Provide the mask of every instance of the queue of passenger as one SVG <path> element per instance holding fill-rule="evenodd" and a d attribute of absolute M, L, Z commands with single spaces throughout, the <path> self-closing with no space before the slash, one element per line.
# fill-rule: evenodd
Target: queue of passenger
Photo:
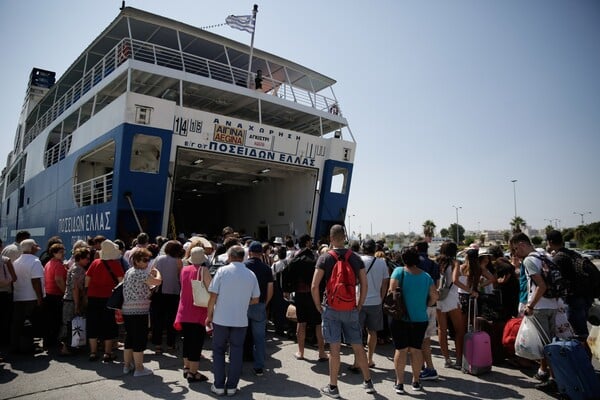
<path fill-rule="evenodd" d="M 543 297 L 544 285 L 529 237 L 519 232 L 510 240 L 511 260 L 506 259 L 499 245 L 483 251 L 474 246 L 465 250 L 463 262 L 457 259 L 458 246 L 450 241 L 443 243 L 435 260 L 427 256 L 427 241 L 420 241 L 398 253 L 385 248 L 385 243 L 372 240 L 347 244 L 344 227 L 334 224 L 326 241 L 315 243 L 309 235 L 302 235 L 296 244 L 291 236 L 263 243 L 239 235 L 228 226 L 217 241 L 196 234 L 185 240 L 169 240 L 158 236 L 153 244 L 146 233 L 139 234 L 128 251 L 121 240 L 112 241 L 100 236 L 73 244 L 70 258 L 65 260 L 65 245 L 56 237 L 50 239 L 46 250 L 37 258 L 40 247 L 25 230 L 17 233 L 15 243 L 4 247 L 0 261 L 0 343 L 15 353 L 34 353 L 34 337 L 42 337 L 43 349 L 66 357 L 82 350 L 71 345 L 73 317 L 85 315 L 89 362 L 100 359 L 109 364 L 118 358 L 114 351 L 121 324 L 124 332 L 123 373 L 140 377 L 153 374 L 142 362 L 150 338 L 153 354 L 176 353 L 177 338 L 182 337 L 182 375 L 190 384 L 209 380 L 199 369 L 205 337 L 211 333 L 214 381 L 210 390 L 217 395 L 236 395 L 243 359 L 251 358 L 255 375 L 264 375 L 267 317 L 272 320 L 277 336 L 286 334 L 297 341 L 296 361 L 308 358 L 305 343 L 311 338 L 317 345 L 316 361 L 329 363 L 329 381 L 321 390 L 322 394 L 336 398 L 340 396 L 337 381 L 340 370 L 340 349 L 342 342 L 352 346 L 354 361 L 347 370 L 362 374 L 364 391 L 375 393 L 370 371 L 375 365 L 373 355 L 377 345 L 393 341 L 394 391 L 404 393 L 404 373 L 409 353 L 412 372 L 411 390 L 420 391 L 422 381 L 437 380 L 440 374 L 433 365 L 430 338 L 437 335 L 445 368 L 462 369 L 468 315 L 474 299 L 479 299 L 482 320 L 488 320 L 490 329 L 501 329 L 509 318 L 524 314 L 538 317 L 548 338 L 554 337 L 557 300 Z M 345 258 L 358 283 L 351 308 L 337 308 L 328 289 L 336 265 Z M 565 300 L 577 313 L 568 314 L 575 336 L 584 341 L 587 336 L 586 314 L 592 300 L 572 291 Z M 383 298 L 402 288 L 407 313 L 401 320 L 389 319 L 383 312 Z M 557 390 L 546 360 L 541 358 L 536 376 L 541 390 Z M 557 253 L 557 262 L 566 264 L 560 231 L 548 233 L 549 248 Z M 106 307 L 114 286 L 123 281 L 123 307 L 116 311 Z M 193 281 L 202 281 L 211 296 L 207 305 L 196 305 Z M 454 339 L 454 360 L 447 339 Z M 229 368 L 225 368 L 225 353 L 229 351 Z M 295 309 L 295 316 L 286 315 L 287 309 Z M 497 332 L 490 332 L 491 338 L 498 338 Z"/>

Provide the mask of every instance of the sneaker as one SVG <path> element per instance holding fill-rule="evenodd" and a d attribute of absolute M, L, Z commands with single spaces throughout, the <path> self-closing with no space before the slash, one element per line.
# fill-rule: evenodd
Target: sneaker
<path fill-rule="evenodd" d="M 549 379 L 549 373 L 540 373 L 542 372 L 538 370 L 534 376 L 534 378 L 538 380 L 543 383 L 548 381 Z"/>
<path fill-rule="evenodd" d="M 144 369 L 140 371 L 134 371 L 134 377 L 138 377 L 152 375 L 153 373 L 153 371 L 145 367 L 144 368 Z"/>
<path fill-rule="evenodd" d="M 403 384 L 395 384 L 394 387 L 395 392 L 398 394 L 404 394 Z"/>
<path fill-rule="evenodd" d="M 421 391 L 422 389 L 422 387 L 419 381 L 412 383 L 412 390 L 415 391 Z"/>
<path fill-rule="evenodd" d="M 325 387 L 321 388 L 321 393 L 332 398 L 340 398 L 340 396 L 339 391 L 337 386 L 332 387 L 332 386 L 328 384 Z"/>
<path fill-rule="evenodd" d="M 367 380 L 369 381 L 364 381 L 362 385 L 363 389 L 369 394 L 372 394 L 376 392 L 375 390 L 371 379 Z"/>
<path fill-rule="evenodd" d="M 264 374 L 264 372 L 262 368 L 254 368 L 254 372 L 256 376 L 263 376 Z"/>
<path fill-rule="evenodd" d="M 549 379 L 545 382 L 543 382 L 535 385 L 535 388 L 541 391 L 548 393 L 554 393 L 558 392 L 558 388 L 556 383 L 554 379 Z"/>
<path fill-rule="evenodd" d="M 445 360 L 444 367 L 447 368 L 452 368 L 454 366 L 454 362 L 449 358 Z"/>
<path fill-rule="evenodd" d="M 428 381 L 429 380 L 436 380 L 438 379 L 438 375 L 436 370 L 432 368 L 425 368 L 427 369 L 422 370 L 419 375 L 420 380 Z"/>
<path fill-rule="evenodd" d="M 212 384 L 210 389 L 212 393 L 216 394 L 216 395 L 220 396 L 225 394 L 225 389 L 221 388 L 216 388 L 214 384 Z"/>
<path fill-rule="evenodd" d="M 226 390 L 225 388 L 226 394 L 227 396 L 231 397 L 235 395 L 238 391 L 238 389 L 236 388 L 227 388 Z"/>

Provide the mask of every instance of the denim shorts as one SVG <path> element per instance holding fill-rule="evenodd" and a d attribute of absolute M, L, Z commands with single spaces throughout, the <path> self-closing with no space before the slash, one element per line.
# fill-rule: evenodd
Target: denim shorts
<path fill-rule="evenodd" d="M 361 328 L 359 322 L 359 313 L 357 309 L 349 311 L 337 311 L 332 309 L 331 307 L 323 306 L 322 319 L 322 331 L 325 342 L 330 344 L 341 343 L 343 334 L 345 343 L 352 344 L 362 344 Z"/>

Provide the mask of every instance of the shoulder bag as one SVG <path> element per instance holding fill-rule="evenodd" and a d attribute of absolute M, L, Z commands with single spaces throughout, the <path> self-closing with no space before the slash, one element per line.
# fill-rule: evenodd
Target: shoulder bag
<path fill-rule="evenodd" d="M 206 286 L 203 281 L 203 273 L 200 277 L 203 267 L 199 267 L 196 280 L 191 280 L 192 291 L 193 297 L 193 305 L 200 307 L 207 307 L 209 301 L 210 295 L 208 291 Z"/>
<path fill-rule="evenodd" d="M 124 300 L 123 289 L 123 281 L 119 282 L 117 278 L 108 265 L 105 260 L 102 260 L 103 265 L 105 266 L 114 281 L 116 285 L 113 289 L 111 295 L 108 299 L 106 305 L 107 308 L 115 310 L 121 310 L 123 305 Z"/>
<path fill-rule="evenodd" d="M 394 292 L 389 291 L 386 295 L 383 302 L 383 309 L 384 313 L 396 320 L 401 320 L 406 314 L 407 316 L 407 311 L 403 296 L 403 289 L 404 271 L 402 271 L 400 282 L 397 288 Z"/>

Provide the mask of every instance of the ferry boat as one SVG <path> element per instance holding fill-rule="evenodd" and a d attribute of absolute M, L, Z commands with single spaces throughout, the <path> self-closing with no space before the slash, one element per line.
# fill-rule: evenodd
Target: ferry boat
<path fill-rule="evenodd" d="M 129 241 L 141 231 L 173 238 L 181 233 L 203 232 L 212 236 L 228 225 L 257 239 L 267 240 L 277 236 L 310 234 L 318 238 L 326 236 L 331 225 L 344 222 L 357 144 L 333 90 L 334 80 L 307 67 L 269 53 L 192 26 L 131 7 L 124 7 L 110 25 L 89 45 L 58 80 L 52 71 L 33 68 L 12 148 L 1 176 L 0 237 L 8 244 L 19 230 L 27 230 L 43 246 L 51 236 L 60 236 L 65 244 L 100 235 Z"/>

